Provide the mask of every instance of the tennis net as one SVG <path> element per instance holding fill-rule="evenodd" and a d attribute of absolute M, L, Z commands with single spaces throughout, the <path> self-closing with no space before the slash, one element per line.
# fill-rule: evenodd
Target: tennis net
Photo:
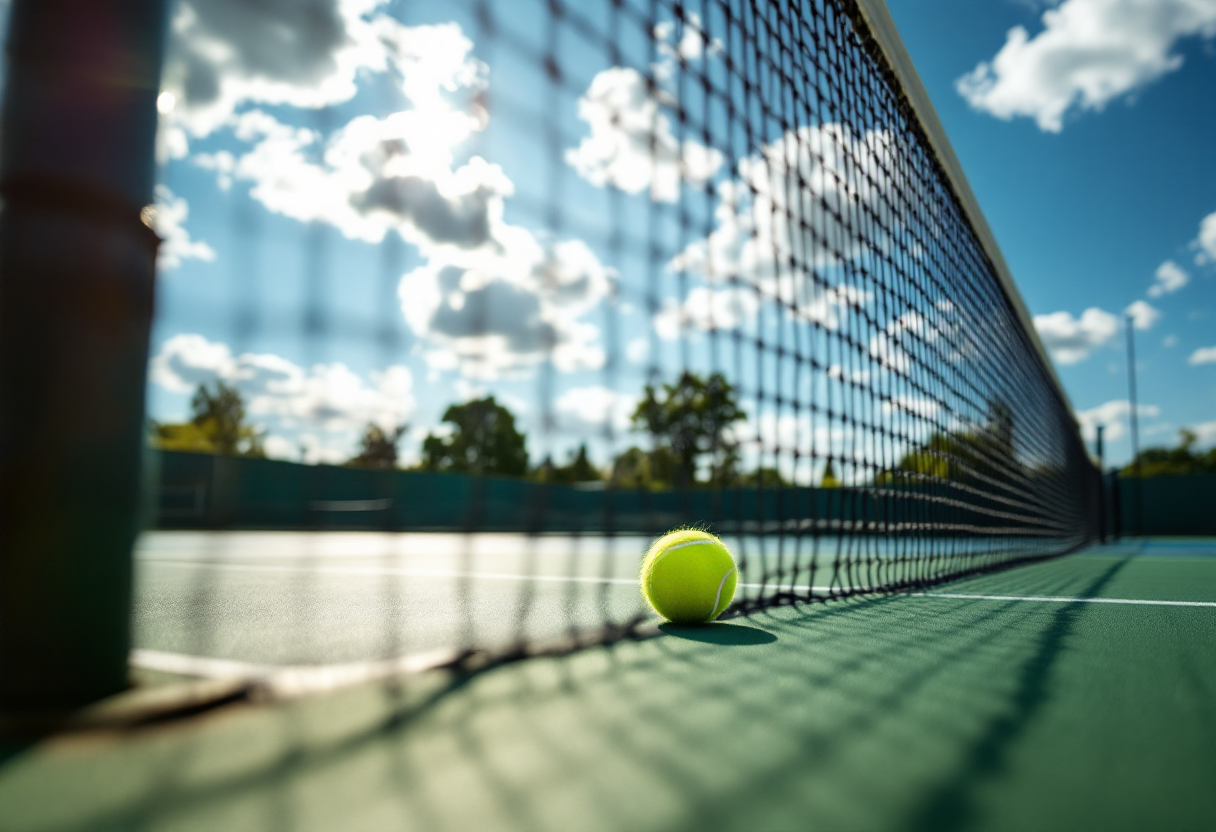
<path fill-rule="evenodd" d="M 622 638 L 649 618 L 634 581 L 648 539 L 674 526 L 695 525 L 724 535 L 740 563 L 739 613 L 777 604 L 920 586 L 1073 550 L 1097 537 L 1098 481 L 1055 373 L 883 5 L 876 0 L 580 0 L 317 3 L 267 7 L 185 0 L 174 8 L 162 92 L 156 227 L 163 240 L 149 379 L 150 527 L 136 552 L 136 661 L 163 669 L 330 665 L 455 648 L 518 656 L 558 638 L 572 645 Z"/>

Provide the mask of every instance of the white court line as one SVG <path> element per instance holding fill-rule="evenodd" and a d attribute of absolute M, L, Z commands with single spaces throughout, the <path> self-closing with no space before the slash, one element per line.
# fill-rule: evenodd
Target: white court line
<path fill-rule="evenodd" d="M 362 576 L 395 575 L 418 577 L 533 582 L 637 585 L 639 579 L 617 577 L 533 575 L 390 567 L 345 567 L 262 565 L 234 564 L 178 560 L 145 559 L 146 562 L 164 565 L 201 567 L 237 571 L 272 572 L 294 572 L 307 571 L 312 573 Z M 1216 608 L 1216 602 L 1139 599 L 998 595 L 935 592 L 905 592 L 908 597 L 932 597 L 967 600 L 1013 601 L 1045 603 L 1099 603 L 1162 606 L 1203 607 Z M 796 585 L 791 587 L 774 582 L 764 583 L 742 583 L 738 587 L 751 589 L 770 588 L 799 593 L 814 592 L 826 593 L 848 591 L 846 587 Z"/>
<path fill-rule="evenodd" d="M 306 572 L 320 574 L 363 576 L 398 575 L 414 577 L 452 578 L 473 579 L 579 583 L 638 584 L 637 578 L 620 578 L 593 576 L 552 576 L 505 573 L 469 572 L 465 571 L 393 567 L 336 567 L 307 565 L 295 566 L 234 564 L 179 560 L 146 559 L 140 562 L 230 571 L 290 573 Z"/>
<path fill-rule="evenodd" d="M 457 651 L 446 649 L 388 659 L 315 666 L 279 666 L 134 648 L 130 654 L 130 664 L 134 667 L 199 678 L 245 680 L 260 684 L 266 692 L 278 695 L 296 695 L 326 691 L 385 679 L 438 666 L 457 657 Z M 1041 596 L 1017 596 L 955 593 L 917 592 L 907 593 L 908 597 L 1050 603 L 1095 603 L 1216 608 L 1216 602 Z M 594 580 L 615 583 L 637 583 L 627 579 L 596 579 L 544 576 L 532 577 L 504 574 L 474 574 L 469 577 L 494 579 L 572 581 L 588 582 Z M 791 591 L 831 591 L 830 587 L 794 586 Z M 745 587 L 758 588 L 761 584 L 740 584 Z"/>
<path fill-rule="evenodd" d="M 132 649 L 129 655 L 129 663 L 133 666 L 145 669 L 182 675 L 221 679 L 256 678 L 267 676 L 283 668 L 270 665 L 257 664 L 236 660 L 203 657 L 145 649 Z"/>
<path fill-rule="evenodd" d="M 299 566 L 234 564 L 169 559 L 146 559 L 140 562 L 174 566 L 184 566 L 232 571 L 271 572 L 275 573 L 292 572 L 362 576 L 397 575 L 411 577 L 447 578 L 479 580 L 530 581 L 542 582 L 637 585 L 640 581 L 636 578 L 590 576 L 564 576 L 536 575 L 395 567 L 336 567 L 303 565 Z M 739 587 L 757 589 L 762 587 L 797 592 L 822 592 L 843 591 L 844 587 L 808 586 L 795 586 L 791 587 L 770 582 L 765 584 L 753 583 L 739 584 Z"/>
<path fill-rule="evenodd" d="M 259 684 L 265 693 L 287 696 L 316 693 L 383 680 L 436 667 L 456 659 L 460 651 L 444 649 L 386 659 L 324 665 L 278 666 L 141 649 L 135 649 L 129 653 L 129 664 L 137 668 L 200 678 L 243 681 Z"/>
<path fill-rule="evenodd" d="M 1165 606 L 1202 607 L 1216 608 L 1216 602 L 1194 601 L 1176 601 L 1162 600 L 1085 597 L 1023 596 L 926 592 L 908 594 L 919 597 L 933 597 L 974 600 L 1015 601 L 1051 603 L 1096 603 Z"/>

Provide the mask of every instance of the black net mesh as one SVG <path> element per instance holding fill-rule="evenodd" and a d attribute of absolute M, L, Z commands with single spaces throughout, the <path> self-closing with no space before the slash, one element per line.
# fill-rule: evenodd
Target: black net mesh
<path fill-rule="evenodd" d="M 1059 386 L 892 67 L 851 0 L 376 3 L 301 3 L 296 11 L 184 2 L 175 12 L 162 131 L 160 303 L 149 390 L 156 501 L 137 558 L 136 661 L 159 668 L 334 664 L 473 648 L 516 653 L 563 638 L 567 644 L 617 639 L 652 617 L 637 589 L 637 563 L 655 534 L 689 524 L 723 535 L 741 567 L 734 610 L 925 585 L 1075 549 L 1096 537 L 1097 479 Z"/>

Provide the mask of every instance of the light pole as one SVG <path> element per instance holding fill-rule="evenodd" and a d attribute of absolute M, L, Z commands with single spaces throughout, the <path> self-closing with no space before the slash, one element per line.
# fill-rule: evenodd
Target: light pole
<path fill-rule="evenodd" d="M 1138 410 L 1134 337 L 1134 324 L 1132 316 L 1128 315 L 1125 319 L 1125 325 L 1128 359 L 1129 415 L 1133 476 L 1135 480 L 1133 495 L 1133 510 L 1135 535 L 1143 534 L 1141 496 L 1142 491 L 1141 476 L 1141 465 L 1139 453 L 1138 418 Z"/>

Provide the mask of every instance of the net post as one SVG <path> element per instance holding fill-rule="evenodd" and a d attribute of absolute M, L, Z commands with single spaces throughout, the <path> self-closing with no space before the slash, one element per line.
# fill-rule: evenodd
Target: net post
<path fill-rule="evenodd" d="M 10 712 L 70 709 L 120 691 L 127 685 L 132 547 L 137 530 L 142 447 L 144 443 L 144 393 L 157 244 L 145 206 L 151 201 L 155 172 L 156 109 L 165 25 L 164 0 L 16 0 L 11 10 L 0 156 L 0 517 L 0 708 Z"/>

